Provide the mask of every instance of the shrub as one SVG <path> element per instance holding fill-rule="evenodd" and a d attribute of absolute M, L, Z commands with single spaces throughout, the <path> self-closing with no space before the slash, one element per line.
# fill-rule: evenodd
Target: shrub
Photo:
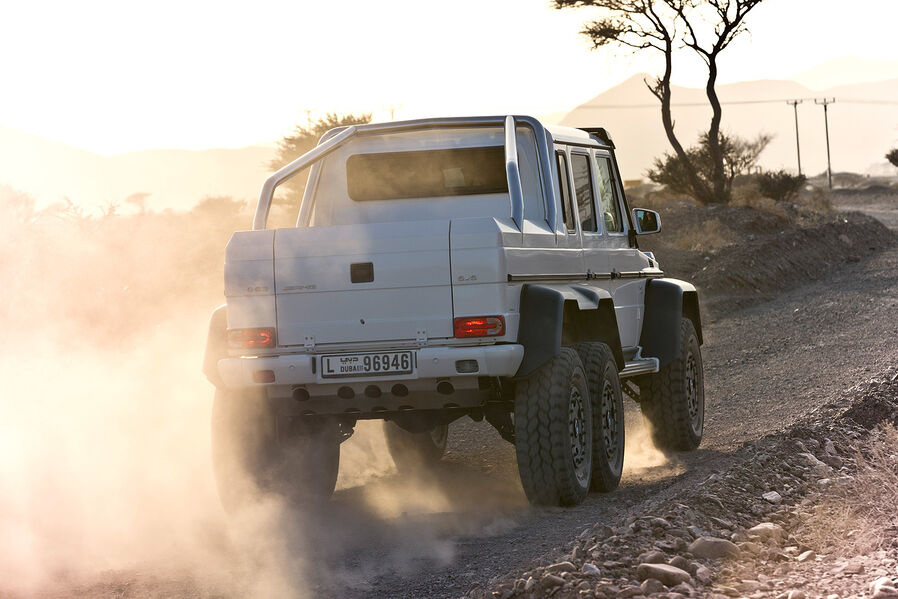
<path fill-rule="evenodd" d="M 689 170 L 675 154 L 667 154 L 655 159 L 653 167 L 646 174 L 653 182 L 665 185 L 668 189 L 677 193 L 690 195 L 700 202 L 728 202 L 731 198 L 733 183 L 736 177 L 755 166 L 759 156 L 773 138 L 769 135 L 761 134 L 754 140 L 748 140 L 733 136 L 720 134 L 719 146 L 723 155 L 724 169 L 724 186 L 723 197 L 705 198 L 693 188 L 689 178 Z M 700 138 L 698 145 L 686 149 L 686 154 L 699 179 L 707 189 L 713 189 L 713 161 L 710 154 L 708 139 L 706 134 Z"/>
<path fill-rule="evenodd" d="M 888 161 L 894 166 L 898 167 L 898 147 L 889 151 L 885 156 Z"/>
<path fill-rule="evenodd" d="M 806 183 L 806 177 L 803 175 L 793 175 L 783 170 L 760 173 L 757 179 L 760 192 L 766 197 L 782 202 L 792 200 L 798 193 Z"/>

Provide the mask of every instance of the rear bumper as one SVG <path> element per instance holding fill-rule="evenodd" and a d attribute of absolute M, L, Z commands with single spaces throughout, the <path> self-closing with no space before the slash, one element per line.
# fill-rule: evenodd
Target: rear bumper
<path fill-rule="evenodd" d="M 522 345 L 514 344 L 462 347 L 429 347 L 412 350 L 416 355 L 416 370 L 412 374 L 379 376 L 323 379 L 317 362 L 318 356 L 306 354 L 289 354 L 271 357 L 232 357 L 219 360 L 218 370 L 224 383 L 227 388 L 298 386 L 306 387 L 313 396 L 318 385 L 324 388 L 343 383 L 358 384 L 368 382 L 384 384 L 388 382 L 414 381 L 422 379 L 458 379 L 482 377 L 507 377 L 515 375 L 523 359 L 524 349 Z M 470 360 L 477 361 L 477 370 L 473 372 L 458 373 L 456 362 Z M 265 383 L 256 382 L 261 378 L 256 372 L 269 371 L 273 374 L 273 380 Z"/>

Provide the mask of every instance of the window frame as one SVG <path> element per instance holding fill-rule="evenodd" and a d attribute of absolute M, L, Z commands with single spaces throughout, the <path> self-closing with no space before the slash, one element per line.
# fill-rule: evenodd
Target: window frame
<path fill-rule="evenodd" d="M 556 173 L 559 185 L 559 199 L 564 227 L 568 234 L 576 235 L 580 229 L 578 215 L 573 201 L 575 193 L 571 181 L 572 173 L 571 171 L 570 162 L 567 151 L 563 149 L 556 149 L 555 152 Z M 573 228 L 568 227 L 567 216 L 569 212 Z M 562 174 L 559 170 L 562 163 L 564 167 L 564 179 L 562 182 Z M 565 188 L 567 191 L 567 199 L 564 193 Z"/>
<path fill-rule="evenodd" d="M 593 159 L 596 163 L 600 159 L 605 159 L 610 176 L 610 187 L 613 203 L 617 206 L 621 229 L 620 231 L 609 231 L 605 225 L 604 218 L 604 210 L 602 210 L 602 229 L 610 236 L 622 236 L 627 234 L 629 223 L 627 217 L 625 208 L 622 204 L 622 195 L 618 187 L 619 182 L 614 167 L 614 160 L 609 152 L 598 149 L 593 152 Z M 600 188 L 598 184 L 599 171 L 598 164 L 595 165 L 596 187 L 596 201 L 604 209 L 604 205 L 598 194 Z"/>
<path fill-rule="evenodd" d="M 594 159 L 593 154 L 590 148 L 571 147 L 569 152 L 571 169 L 570 176 L 573 194 L 576 198 L 576 209 L 577 220 L 581 233 L 596 236 L 601 236 L 604 231 L 604 224 L 598 217 L 598 213 L 596 209 L 596 192 L 595 169 L 592 163 Z M 574 181 L 573 164 L 574 160 L 574 156 L 582 156 L 586 158 L 587 166 L 589 173 L 592 214 L 595 224 L 595 230 L 585 230 L 580 219 L 580 204 L 579 197 L 576 197 L 577 191 Z"/>

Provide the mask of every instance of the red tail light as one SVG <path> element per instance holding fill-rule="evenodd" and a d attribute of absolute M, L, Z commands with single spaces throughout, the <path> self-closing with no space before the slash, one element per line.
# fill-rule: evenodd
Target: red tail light
<path fill-rule="evenodd" d="M 466 317 L 454 319 L 454 336 L 458 338 L 471 337 L 500 336 L 504 334 L 505 330 L 505 322 L 503 316 L 482 316 L 480 317 Z"/>
<path fill-rule="evenodd" d="M 255 349 L 276 347 L 274 327 L 263 327 L 260 328 L 232 329 L 228 330 L 228 346 L 235 349 Z"/>

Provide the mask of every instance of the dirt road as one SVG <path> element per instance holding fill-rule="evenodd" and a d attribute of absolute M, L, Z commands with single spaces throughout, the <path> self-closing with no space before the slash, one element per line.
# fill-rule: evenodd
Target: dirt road
<path fill-rule="evenodd" d="M 633 515 L 646 515 L 648 506 L 691 487 L 733 462 L 733 449 L 789 425 L 816 408 L 834 400 L 869 373 L 898 365 L 898 249 L 893 248 L 841 269 L 826 279 L 784 294 L 772 301 L 719 317 L 705 317 L 706 427 L 702 447 L 694 453 L 664 457 L 639 434 L 639 415 L 632 404 L 628 412 L 628 449 L 621 489 L 608 495 L 593 494 L 579 507 L 563 509 L 531 508 L 519 484 L 513 448 L 487 424 L 462 420 L 451 426 L 449 455 L 436 471 L 414 477 L 368 475 L 362 485 L 345 482 L 325 511 L 302 523 L 280 521 L 252 540 L 249 556 L 175 574 L 169 566 L 148 565 L 99 575 L 98 580 L 66 589 L 60 596 L 107 597 L 205 596 L 392 597 L 460 597 L 475 584 L 487 585 L 491 578 L 557 558 L 559 548 L 597 521 L 617 526 Z M 249 591 L 241 578 L 267 569 L 273 556 L 282 561 L 267 592 L 256 584 Z M 372 437 L 363 430 L 349 441 L 344 456 L 376 457 L 369 445 Z M 878 217 L 898 228 L 898 210 L 886 203 L 875 204 Z"/>

